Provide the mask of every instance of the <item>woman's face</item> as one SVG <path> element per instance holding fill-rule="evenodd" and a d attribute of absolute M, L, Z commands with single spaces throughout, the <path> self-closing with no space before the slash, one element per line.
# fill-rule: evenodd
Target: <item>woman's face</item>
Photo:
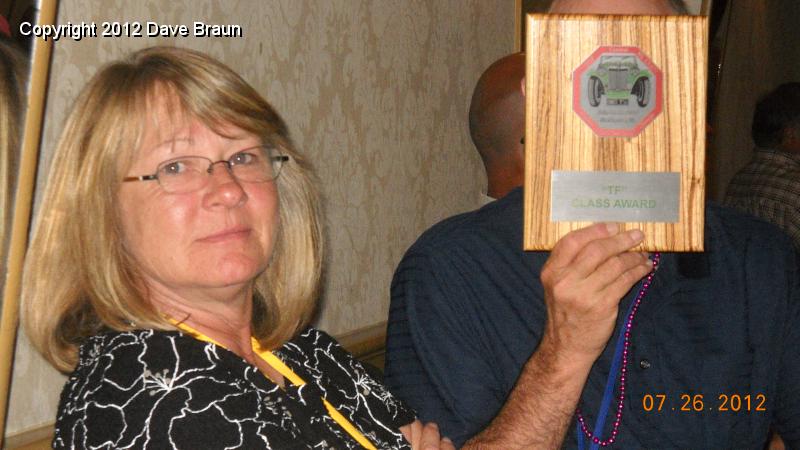
<path fill-rule="evenodd" d="M 132 255 L 150 291 L 171 295 L 190 296 L 205 295 L 224 296 L 227 291 L 234 292 L 248 286 L 267 266 L 272 253 L 279 220 L 276 182 L 243 182 L 236 180 L 224 164 L 215 164 L 206 186 L 196 191 L 178 194 L 165 192 L 157 181 L 126 182 L 121 185 L 118 199 L 125 247 Z M 166 132 L 152 125 L 145 131 L 142 144 L 125 176 L 153 174 L 161 162 L 182 156 L 201 156 L 214 161 L 227 160 L 236 152 L 262 144 L 257 137 L 233 126 L 223 127 L 216 133 L 197 120 L 191 120 Z"/>

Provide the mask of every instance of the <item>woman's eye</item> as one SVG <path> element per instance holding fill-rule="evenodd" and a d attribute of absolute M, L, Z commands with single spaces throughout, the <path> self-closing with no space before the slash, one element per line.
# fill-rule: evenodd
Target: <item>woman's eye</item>
<path fill-rule="evenodd" d="M 236 165 L 248 165 L 257 162 L 257 155 L 253 153 L 245 152 L 241 152 L 232 156 L 230 159 L 231 164 Z"/>
<path fill-rule="evenodd" d="M 166 175 L 175 175 L 180 174 L 186 171 L 187 167 L 186 163 L 182 161 L 175 161 L 169 163 L 162 167 L 161 172 Z"/>

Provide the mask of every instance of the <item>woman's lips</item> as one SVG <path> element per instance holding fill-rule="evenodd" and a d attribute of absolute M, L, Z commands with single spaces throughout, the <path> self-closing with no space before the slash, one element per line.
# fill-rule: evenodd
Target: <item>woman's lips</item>
<path fill-rule="evenodd" d="M 241 227 L 234 227 L 210 235 L 197 240 L 200 242 L 209 243 L 216 243 L 234 240 L 246 239 L 250 234 L 251 230 L 249 228 Z"/>

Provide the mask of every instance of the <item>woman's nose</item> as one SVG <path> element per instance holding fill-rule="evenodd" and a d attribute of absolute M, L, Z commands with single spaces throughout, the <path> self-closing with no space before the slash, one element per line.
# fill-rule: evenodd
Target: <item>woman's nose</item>
<path fill-rule="evenodd" d="M 245 201 L 247 196 L 240 181 L 236 178 L 229 164 L 225 161 L 219 161 L 209 166 L 209 178 L 206 198 L 207 206 L 211 207 L 219 205 L 227 207 L 233 207 L 238 205 Z"/>

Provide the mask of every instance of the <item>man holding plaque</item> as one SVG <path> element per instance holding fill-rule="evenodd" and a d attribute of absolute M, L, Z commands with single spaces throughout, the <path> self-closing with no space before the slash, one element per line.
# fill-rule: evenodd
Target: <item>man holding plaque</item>
<path fill-rule="evenodd" d="M 442 432 L 464 448 L 685 448 L 762 448 L 773 425 L 791 448 L 800 448 L 800 326 L 800 268 L 789 241 L 766 224 L 711 205 L 705 209 L 705 253 L 648 255 L 628 251 L 644 240 L 638 230 L 621 232 L 615 224 L 598 224 L 569 233 L 548 253 L 522 251 L 522 177 L 510 182 L 510 192 L 492 181 L 501 178 L 497 167 L 503 153 L 513 165 L 524 129 L 521 83 L 524 73 L 519 57 L 511 55 L 492 65 L 478 82 L 470 111 L 470 132 L 486 166 L 490 193 L 502 197 L 478 210 L 448 219 L 428 230 L 407 252 L 393 279 L 387 346 L 386 381 L 396 394 L 415 408 L 423 420 L 439 422 Z M 571 1 L 554 4 L 552 12 L 659 14 L 670 8 L 668 0 Z M 514 166 L 504 169 L 511 179 L 520 170 Z"/>

